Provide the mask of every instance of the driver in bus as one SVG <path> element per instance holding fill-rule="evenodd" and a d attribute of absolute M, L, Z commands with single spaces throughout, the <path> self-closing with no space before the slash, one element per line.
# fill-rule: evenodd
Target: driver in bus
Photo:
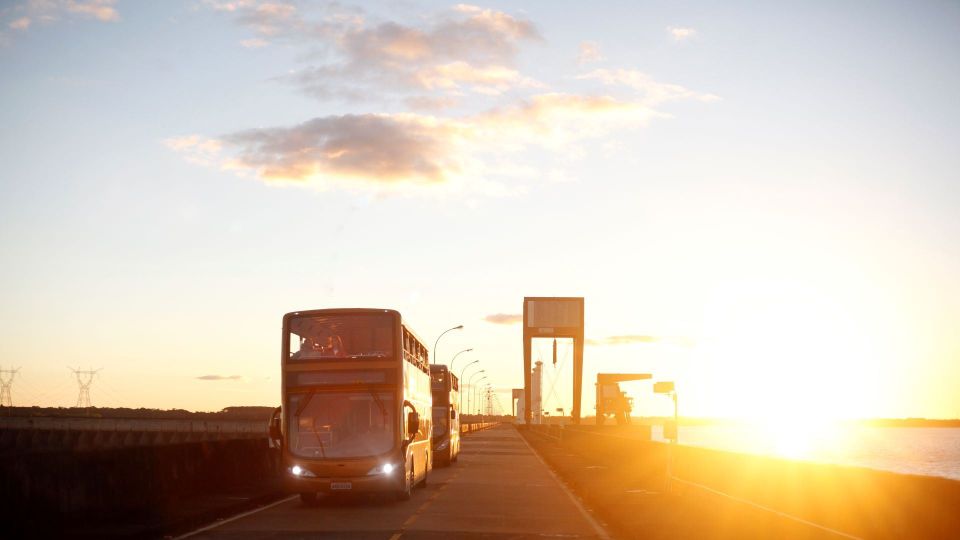
<path fill-rule="evenodd" d="M 323 356 L 341 357 L 345 355 L 345 349 L 341 337 L 337 335 L 328 334 L 325 339 L 322 340 L 320 344 L 320 351 Z"/>

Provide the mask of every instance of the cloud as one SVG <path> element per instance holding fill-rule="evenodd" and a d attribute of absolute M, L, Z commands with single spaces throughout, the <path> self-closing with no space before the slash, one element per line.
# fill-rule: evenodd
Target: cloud
<path fill-rule="evenodd" d="M 65 3 L 66 10 L 71 13 L 80 14 L 88 17 L 95 18 L 101 21 L 117 21 L 120 19 L 119 14 L 113 6 L 116 4 L 116 0 L 67 0 Z"/>
<path fill-rule="evenodd" d="M 717 95 L 702 93 L 690 90 L 680 85 L 658 82 L 640 71 L 628 69 L 597 69 L 588 73 L 576 77 L 581 80 L 596 80 L 608 86 L 619 85 L 628 87 L 640 93 L 643 103 L 652 106 L 671 101 L 684 100 L 694 100 L 704 102 L 713 102 L 721 100 Z"/>
<path fill-rule="evenodd" d="M 0 9 L 0 28 L 6 27 L 16 31 L 23 32 L 37 24 L 51 24 L 64 19 L 80 18 L 85 19 L 94 19 L 104 22 L 115 22 L 120 20 L 119 12 L 115 9 L 116 0 L 30 0 L 14 4 L 4 9 Z M 5 37 L 0 33 L 0 38 Z"/>
<path fill-rule="evenodd" d="M 577 63 L 580 65 L 597 62 L 601 61 L 605 59 L 601 54 L 599 45 L 595 42 L 591 41 L 582 41 L 579 46 L 579 51 L 577 57 Z"/>
<path fill-rule="evenodd" d="M 319 48 L 326 61 L 306 67 L 279 79 L 292 84 L 308 95 L 323 100 L 336 98 L 350 100 L 381 98 L 394 94 L 419 93 L 429 91 L 442 95 L 457 95 L 464 91 L 496 96 L 516 86 L 535 87 L 543 85 L 518 73 L 513 66 L 521 44 L 542 39 L 531 21 L 499 11 L 461 4 L 412 26 L 393 21 L 370 22 L 364 12 L 334 4 L 328 5 L 321 17 L 311 17 L 292 4 L 252 1 L 225 2 L 207 0 L 206 4 L 216 10 L 234 14 L 238 22 L 250 28 L 263 40 L 288 42 L 314 50 Z"/>
<path fill-rule="evenodd" d="M 687 27 L 682 27 L 668 26 L 666 29 L 673 39 L 678 42 L 694 37 L 698 33 L 695 29 Z"/>
<path fill-rule="evenodd" d="M 200 380 L 210 381 L 231 380 L 241 380 L 244 378 L 239 375 L 230 375 L 230 376 L 210 374 L 211 375 L 206 375 L 195 377 L 195 379 Z"/>
<path fill-rule="evenodd" d="M 443 181 L 460 170 L 456 153 L 451 151 L 451 140 L 457 137 L 457 128 L 453 123 L 437 121 L 427 116 L 408 114 L 365 114 L 321 117 L 287 128 L 254 129 L 227 135 L 221 141 L 240 151 L 230 166 L 254 171 L 263 180 L 300 181 L 316 178 L 353 181 L 431 183 Z"/>
<path fill-rule="evenodd" d="M 600 339 L 586 339 L 585 344 L 593 346 L 622 345 L 639 344 L 649 344 L 660 343 L 688 347 L 696 346 L 696 342 L 693 338 L 679 337 L 668 337 L 644 335 L 616 335 Z"/>
<path fill-rule="evenodd" d="M 261 48 L 270 45 L 270 42 L 264 39 L 260 38 L 251 38 L 240 41 L 241 45 L 246 48 Z"/>
<path fill-rule="evenodd" d="M 411 109 L 417 111 L 438 111 L 454 107 L 460 102 L 460 99 L 450 96 L 441 96 L 437 97 L 431 96 L 411 96 L 404 100 L 405 105 Z"/>
<path fill-rule="evenodd" d="M 29 28 L 31 21 L 29 17 L 22 17 L 10 22 L 8 25 L 9 28 L 16 30 L 25 30 Z"/>
<path fill-rule="evenodd" d="M 523 76 L 516 70 L 496 65 L 484 67 L 477 67 L 462 61 L 457 61 L 449 63 L 431 66 L 417 71 L 414 75 L 418 86 L 426 90 L 432 90 L 437 89 L 449 91 L 458 90 L 465 86 L 469 86 L 474 92 L 490 95 L 498 95 L 514 87 L 543 88 L 542 83 Z"/>
<path fill-rule="evenodd" d="M 508 314 L 498 313 L 494 314 L 488 315 L 483 319 L 487 322 L 495 324 L 508 325 L 516 324 L 522 322 L 523 317 L 522 314 Z"/>
<path fill-rule="evenodd" d="M 517 152 L 532 147 L 558 151 L 579 140 L 646 124 L 649 120 L 663 115 L 643 105 L 609 97 L 548 93 L 533 96 L 509 107 L 497 108 L 472 116 L 449 118 L 413 113 L 343 115 L 318 117 L 290 127 L 259 128 L 232 133 L 213 139 L 195 135 L 170 138 L 164 141 L 169 148 L 184 155 L 191 161 L 249 173 L 267 182 L 290 182 L 321 187 L 371 187 L 393 189 L 410 186 L 429 187 L 452 183 L 478 190 L 500 189 L 489 180 L 498 174 L 508 176 L 524 169 L 510 159 Z"/>
<path fill-rule="evenodd" d="M 682 100 L 712 101 L 717 97 L 655 80 L 639 71 L 624 69 L 597 69 L 576 78 L 594 85 L 594 92 L 571 93 L 549 90 L 546 85 L 522 73 L 517 65 L 521 47 L 543 40 L 534 23 L 521 16 L 465 4 L 408 22 L 378 20 L 361 10 L 331 3 L 315 10 L 316 4 L 255 0 L 204 0 L 209 8 L 227 14 L 255 33 L 243 46 L 265 47 L 278 42 L 302 48 L 301 56 L 320 60 L 277 78 L 318 100 L 350 100 L 357 110 L 366 102 L 391 103 L 380 111 L 320 116 L 295 124 L 269 126 L 212 136 L 196 134 L 166 139 L 163 144 L 192 162 L 213 166 L 272 184 L 307 186 L 317 189 L 354 189 L 390 192 L 509 194 L 523 192 L 525 181 L 546 177 L 560 181 L 571 177 L 556 167 L 544 174 L 537 160 L 524 154 L 556 153 L 558 164 L 586 154 L 590 140 L 644 127 L 654 120 L 671 117 L 657 107 L 666 102 Z M 580 60 L 585 63 L 602 59 L 597 43 L 582 42 Z M 456 107 L 469 105 L 470 113 L 451 111 Z"/>
<path fill-rule="evenodd" d="M 183 154 L 189 162 L 202 165 L 213 165 L 219 158 L 222 145 L 220 141 L 203 137 L 200 135 L 195 134 L 191 135 L 169 138 L 163 141 L 164 145 L 176 152 Z"/>

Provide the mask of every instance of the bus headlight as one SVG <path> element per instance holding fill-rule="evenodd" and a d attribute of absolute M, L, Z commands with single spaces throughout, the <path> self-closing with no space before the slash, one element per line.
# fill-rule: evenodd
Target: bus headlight
<path fill-rule="evenodd" d="M 294 465 L 289 469 L 291 474 L 298 477 L 316 477 L 316 475 L 310 471 L 303 468 L 298 465 Z"/>
<path fill-rule="evenodd" d="M 370 476 L 377 475 L 390 475 L 396 466 L 390 463 L 384 463 L 386 464 L 379 465 L 370 470 L 367 474 Z"/>
<path fill-rule="evenodd" d="M 439 450 L 445 450 L 449 445 L 449 439 L 445 439 L 438 444 L 437 443 L 436 449 Z"/>

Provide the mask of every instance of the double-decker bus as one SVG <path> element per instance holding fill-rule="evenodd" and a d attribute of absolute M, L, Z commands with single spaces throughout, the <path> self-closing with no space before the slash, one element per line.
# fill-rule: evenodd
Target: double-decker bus
<path fill-rule="evenodd" d="M 459 386 L 459 379 L 443 365 L 434 364 L 430 365 L 431 380 L 431 387 L 433 398 L 433 418 L 432 447 L 437 465 L 447 465 L 457 460 L 460 450 Z"/>
<path fill-rule="evenodd" d="M 287 313 L 283 318 L 282 359 L 282 406 L 279 418 L 271 422 L 271 436 L 280 441 L 281 457 L 288 491 L 299 494 L 305 504 L 315 504 L 319 494 L 343 492 L 393 492 L 400 499 L 408 499 L 414 485 L 425 485 L 432 466 L 430 439 L 432 427 L 428 350 L 403 321 L 399 312 L 391 309 L 325 309 Z"/>

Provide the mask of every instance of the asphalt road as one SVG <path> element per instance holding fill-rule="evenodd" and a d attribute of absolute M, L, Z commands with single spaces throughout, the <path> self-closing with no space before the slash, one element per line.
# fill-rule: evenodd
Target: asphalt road
<path fill-rule="evenodd" d="M 416 489 L 411 501 L 395 502 L 387 498 L 368 497 L 328 501 L 317 507 L 304 507 L 297 498 L 290 498 L 265 508 L 224 521 L 185 536 L 193 539 L 312 538 L 372 539 L 395 540 L 399 539 L 492 538 L 526 539 L 535 538 L 608 538 L 607 533 L 576 500 L 510 425 L 500 425 L 464 438 L 460 460 L 450 467 L 433 469 L 426 488 Z"/>

